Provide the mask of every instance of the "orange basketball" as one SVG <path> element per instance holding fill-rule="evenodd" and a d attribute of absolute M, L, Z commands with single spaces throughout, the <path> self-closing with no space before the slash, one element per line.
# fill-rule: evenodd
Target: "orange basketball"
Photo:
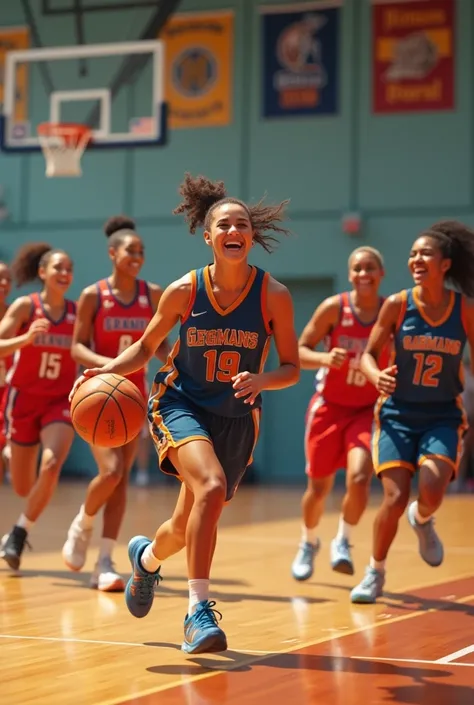
<path fill-rule="evenodd" d="M 71 404 L 71 414 L 73 426 L 80 437 L 89 443 L 103 447 L 116 447 L 124 445 L 134 439 L 142 430 L 146 415 L 146 402 L 139 390 L 133 383 L 124 377 L 114 374 L 101 374 L 90 378 L 81 385 L 74 395 Z"/>

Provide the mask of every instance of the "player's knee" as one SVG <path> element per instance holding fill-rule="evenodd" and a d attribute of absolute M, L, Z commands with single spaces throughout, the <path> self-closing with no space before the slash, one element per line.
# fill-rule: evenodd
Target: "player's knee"
<path fill-rule="evenodd" d="M 54 452 L 50 451 L 45 451 L 42 458 L 39 473 L 48 476 L 52 479 L 56 479 L 59 475 L 61 468 L 61 464 L 58 459 Z"/>
<path fill-rule="evenodd" d="M 211 475 L 203 479 L 203 480 L 200 484 L 198 492 L 198 496 L 201 495 L 202 500 L 205 501 L 208 506 L 219 507 L 224 506 L 226 494 L 227 486 L 225 475 Z"/>
<path fill-rule="evenodd" d="M 370 486 L 372 475 L 372 470 L 368 471 L 363 468 L 358 468 L 350 473 L 349 481 L 348 485 L 357 491 L 367 491 Z"/>
<path fill-rule="evenodd" d="M 331 487 L 331 483 L 326 478 L 322 480 L 318 480 L 309 478 L 308 482 L 307 491 L 313 501 L 317 502 L 323 500 L 327 496 L 329 492 Z"/>
<path fill-rule="evenodd" d="M 384 501 L 385 506 L 395 515 L 401 517 L 407 506 L 410 494 L 410 488 L 395 487 L 385 492 Z"/>
<path fill-rule="evenodd" d="M 125 469 L 123 461 L 120 457 L 115 457 L 109 461 L 101 467 L 101 475 L 107 479 L 109 483 L 115 487 L 118 486 L 123 479 L 125 475 Z"/>

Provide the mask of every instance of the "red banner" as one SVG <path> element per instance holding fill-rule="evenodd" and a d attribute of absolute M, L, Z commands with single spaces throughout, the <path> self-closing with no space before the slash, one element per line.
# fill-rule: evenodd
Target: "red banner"
<path fill-rule="evenodd" d="M 373 0 L 372 16 L 373 38 L 373 112 L 378 113 L 393 113 L 449 110 L 454 108 L 454 0 L 400 0 L 396 2 L 384 0 Z"/>

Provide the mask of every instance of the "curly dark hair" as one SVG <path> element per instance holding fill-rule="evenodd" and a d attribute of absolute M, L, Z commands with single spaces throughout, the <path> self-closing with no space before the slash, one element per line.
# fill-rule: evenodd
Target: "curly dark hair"
<path fill-rule="evenodd" d="M 225 203 L 231 203 L 240 205 L 248 212 L 254 233 L 253 239 L 269 253 L 274 249 L 274 243 L 278 242 L 277 238 L 267 232 L 289 235 L 290 231 L 278 225 L 284 220 L 285 214 L 284 210 L 289 200 L 282 201 L 279 205 L 264 205 L 264 199 L 253 205 L 248 205 L 239 199 L 228 196 L 223 181 L 212 181 L 201 175 L 194 177 L 186 171 L 184 180 L 178 191 L 184 200 L 173 210 L 173 214 L 183 214 L 192 234 L 196 232 L 197 227 L 203 227 L 208 230 L 212 221 L 212 214 L 217 207 Z"/>
<path fill-rule="evenodd" d="M 110 246 L 116 248 L 121 244 L 126 236 L 131 235 L 137 235 L 135 230 L 136 226 L 135 220 L 125 215 L 117 215 L 109 218 L 104 225 L 103 229 L 105 234 L 109 241 Z"/>
<path fill-rule="evenodd" d="M 16 286 L 19 287 L 38 278 L 38 272 L 41 267 L 45 267 L 53 255 L 58 254 L 68 254 L 63 250 L 57 249 L 53 247 L 46 242 L 33 242 L 25 245 L 19 249 L 11 265 L 11 270 Z"/>
<path fill-rule="evenodd" d="M 446 275 L 446 280 L 466 296 L 474 298 L 474 230 L 459 221 L 449 220 L 436 222 L 420 235 L 434 239 L 444 258 L 451 258 L 451 266 Z"/>

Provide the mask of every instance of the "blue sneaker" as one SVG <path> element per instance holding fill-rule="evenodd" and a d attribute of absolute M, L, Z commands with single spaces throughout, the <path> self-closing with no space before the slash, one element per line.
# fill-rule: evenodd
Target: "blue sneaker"
<path fill-rule="evenodd" d="M 155 572 L 151 573 L 145 570 L 140 563 L 140 558 L 144 550 L 151 542 L 149 539 L 143 536 L 136 536 L 129 541 L 128 548 L 128 554 L 131 562 L 133 573 L 127 584 L 125 591 L 125 599 L 129 612 L 134 616 L 138 618 L 145 617 L 149 612 L 153 604 L 155 584 L 162 580 L 159 569 Z"/>
<path fill-rule="evenodd" d="M 377 598 L 382 596 L 383 592 L 383 588 L 385 581 L 385 572 L 379 571 L 369 566 L 366 569 L 364 577 L 360 584 L 353 588 L 351 595 L 351 602 L 354 603 L 371 604 L 375 603 Z"/>
<path fill-rule="evenodd" d="M 336 537 L 331 543 L 331 569 L 342 574 L 351 575 L 355 574 L 350 549 L 350 545 L 347 539 L 343 537 L 341 538 Z"/>
<path fill-rule="evenodd" d="M 184 623 L 184 639 L 181 649 L 186 653 L 191 654 L 207 652 L 208 653 L 225 651 L 227 648 L 227 641 L 225 633 L 218 625 L 217 614 L 221 620 L 223 615 L 212 607 L 216 605 L 215 601 L 204 600 L 198 604 L 194 613 L 190 616 L 186 615 Z"/>

